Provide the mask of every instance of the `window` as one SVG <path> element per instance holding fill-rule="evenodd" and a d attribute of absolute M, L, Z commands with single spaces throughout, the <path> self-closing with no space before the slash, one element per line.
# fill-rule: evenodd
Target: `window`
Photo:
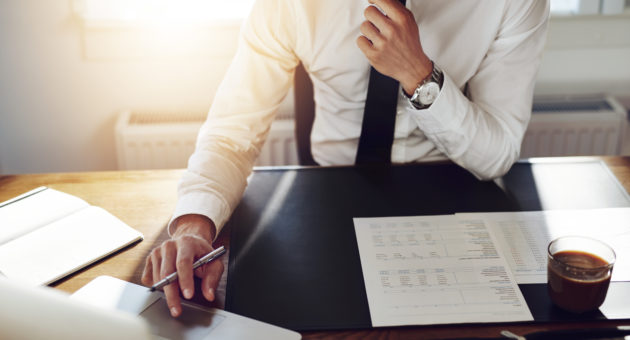
<path fill-rule="evenodd" d="M 72 0 L 72 9 L 81 26 L 83 43 L 83 56 L 89 60 L 108 60 L 138 58 L 180 58 L 231 57 L 235 51 L 238 33 L 243 20 L 248 14 L 255 0 Z"/>
<path fill-rule="evenodd" d="M 194 26 L 224 24 L 228 22 L 240 21 L 247 15 L 253 4 L 254 0 L 74 0 L 73 6 L 75 11 L 88 26 L 141 26 L 145 27 L 158 26 Z"/>

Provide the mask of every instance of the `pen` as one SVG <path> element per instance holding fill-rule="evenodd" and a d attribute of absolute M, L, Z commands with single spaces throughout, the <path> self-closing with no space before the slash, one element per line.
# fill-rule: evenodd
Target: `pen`
<path fill-rule="evenodd" d="M 226 252 L 224 246 L 220 246 L 220 247 L 205 255 L 194 262 L 193 266 L 193 270 L 216 259 Z M 177 271 L 169 275 L 152 286 L 149 290 L 152 292 L 165 286 L 177 280 L 178 276 Z"/>
<path fill-rule="evenodd" d="M 520 336 L 505 330 L 500 333 L 506 338 L 522 340 L 545 340 L 549 339 L 558 340 L 589 339 L 595 340 L 600 339 L 600 340 L 625 339 L 630 335 L 630 326 L 618 326 L 616 327 L 580 329 L 569 329 L 544 331 L 531 333 L 524 336 Z"/>

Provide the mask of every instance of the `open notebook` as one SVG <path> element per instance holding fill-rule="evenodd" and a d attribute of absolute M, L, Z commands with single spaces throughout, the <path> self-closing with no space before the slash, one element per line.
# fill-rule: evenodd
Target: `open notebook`
<path fill-rule="evenodd" d="M 110 213 L 101 208 L 90 205 L 80 198 L 46 187 L 41 187 L 0 204 L 0 273 L 10 278 L 35 285 L 43 285 L 51 283 L 68 275 L 133 243 L 142 240 L 143 235 L 130 227 Z"/>

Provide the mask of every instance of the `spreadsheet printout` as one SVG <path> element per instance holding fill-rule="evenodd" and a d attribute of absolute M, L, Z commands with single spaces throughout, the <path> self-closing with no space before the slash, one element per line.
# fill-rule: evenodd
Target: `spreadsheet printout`
<path fill-rule="evenodd" d="M 367 218 L 355 218 L 354 223 L 372 322 L 374 327 L 384 326 L 482 322 L 528 321 L 533 319 L 508 265 L 496 246 L 493 236 L 483 220 L 475 218 L 467 219 L 459 218 L 454 215 L 432 216 Z"/>
<path fill-rule="evenodd" d="M 518 212 L 474 213 L 455 214 L 461 219 L 480 219 L 484 220 L 495 236 L 497 241 L 497 245 L 502 251 L 516 279 L 518 284 L 547 283 L 547 247 L 550 241 L 561 236 L 572 235 L 579 235 L 594 238 L 604 242 L 611 246 L 617 255 L 612 277 L 612 281 L 630 281 L 630 208 L 604 208 L 600 209 L 560 210 Z"/>

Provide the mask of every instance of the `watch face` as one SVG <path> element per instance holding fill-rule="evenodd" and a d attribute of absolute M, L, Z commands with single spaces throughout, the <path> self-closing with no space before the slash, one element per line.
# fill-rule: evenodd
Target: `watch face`
<path fill-rule="evenodd" d="M 420 87 L 418 96 L 419 101 L 424 105 L 429 105 L 433 103 L 437 97 L 439 93 L 440 89 L 438 84 L 434 82 L 429 82 Z"/>

